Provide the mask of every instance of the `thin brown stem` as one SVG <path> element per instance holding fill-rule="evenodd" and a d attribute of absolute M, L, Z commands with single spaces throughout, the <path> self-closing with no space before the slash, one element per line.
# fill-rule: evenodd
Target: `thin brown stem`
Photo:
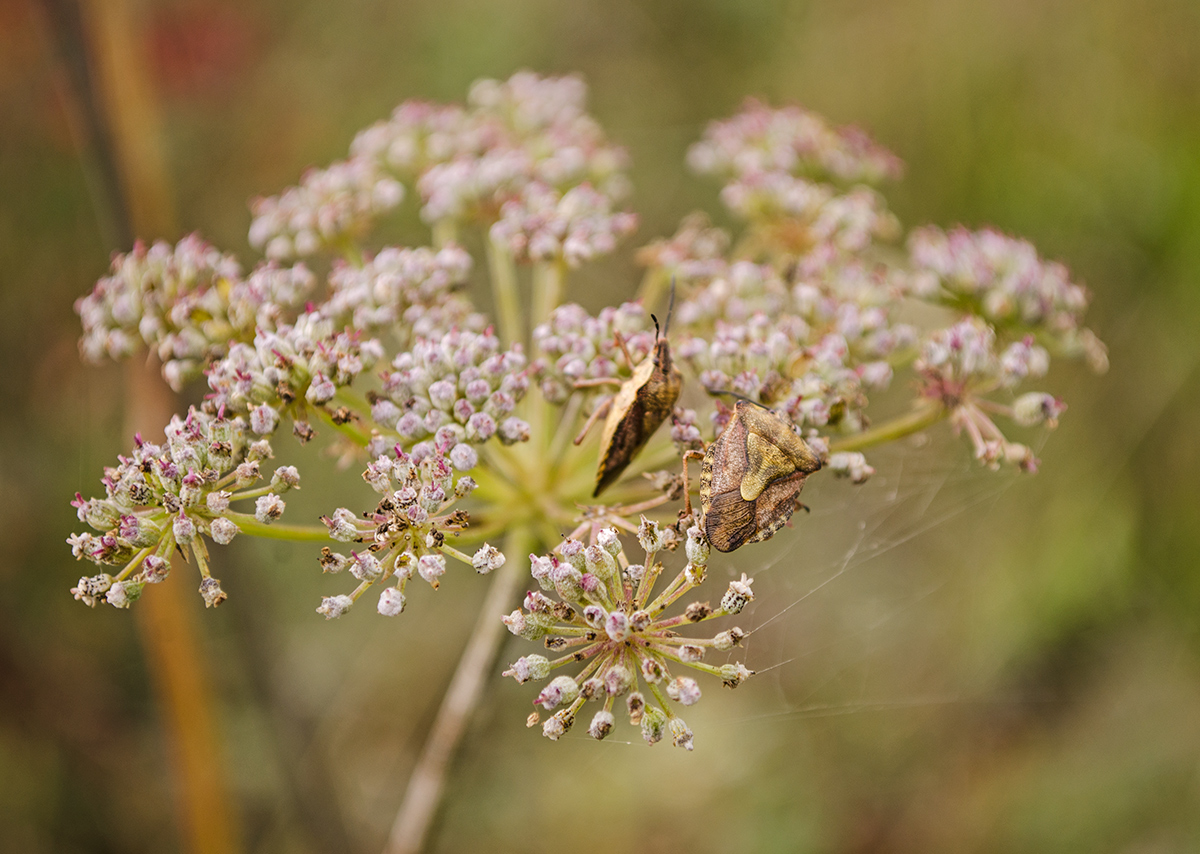
<path fill-rule="evenodd" d="M 507 536 L 504 550 L 507 560 L 496 572 L 474 629 L 452 678 L 418 761 L 411 775 L 404 799 L 394 820 L 384 854 L 416 854 L 422 850 L 432 821 L 440 804 L 449 766 L 480 696 L 498 653 L 505 630 L 500 618 L 515 596 L 523 564 L 519 556 L 532 548 L 533 534 L 523 529 L 516 529 Z"/>

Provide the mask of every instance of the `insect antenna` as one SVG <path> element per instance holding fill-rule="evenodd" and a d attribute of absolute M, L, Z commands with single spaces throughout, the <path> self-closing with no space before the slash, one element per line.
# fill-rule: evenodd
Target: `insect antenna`
<path fill-rule="evenodd" d="M 672 317 L 675 302 L 676 288 L 676 278 L 672 276 L 669 296 L 668 309 L 663 327 L 662 334 L 664 338 L 668 336 L 670 322 Z"/>
<path fill-rule="evenodd" d="M 765 410 L 772 411 L 769 407 L 741 393 L 731 390 L 716 390 L 707 390 L 711 396 L 727 396 L 744 401 Z"/>
<path fill-rule="evenodd" d="M 672 277 L 669 295 L 668 310 L 661 329 L 657 318 L 653 313 L 650 315 L 656 329 L 656 340 L 667 337 L 669 332 L 669 327 L 673 314 L 676 293 L 675 278 Z"/>

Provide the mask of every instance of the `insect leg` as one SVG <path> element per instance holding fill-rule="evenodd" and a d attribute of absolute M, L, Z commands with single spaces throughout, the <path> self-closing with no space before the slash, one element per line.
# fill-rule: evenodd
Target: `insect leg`
<path fill-rule="evenodd" d="M 577 435 L 573 441 L 575 445 L 580 445 L 596 421 L 606 415 L 612 405 L 613 398 L 609 397 L 599 404 L 594 411 L 590 414 L 578 435 Z"/>
<path fill-rule="evenodd" d="M 685 504 L 685 516 L 691 516 L 692 510 L 690 496 L 690 487 L 688 471 L 688 459 L 703 459 L 705 453 L 695 450 L 689 450 L 684 453 L 682 457 L 683 469 L 683 481 Z"/>
<path fill-rule="evenodd" d="M 631 370 L 637 368 L 627 347 L 624 338 L 619 332 L 614 331 L 614 340 L 624 355 L 627 364 Z"/>

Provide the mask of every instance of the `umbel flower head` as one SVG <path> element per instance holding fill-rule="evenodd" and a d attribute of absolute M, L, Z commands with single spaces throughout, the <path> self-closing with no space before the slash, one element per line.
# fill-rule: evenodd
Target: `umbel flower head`
<path fill-rule="evenodd" d="M 630 563 L 616 527 L 594 528 L 591 546 L 570 537 L 552 554 L 531 556 L 531 574 L 541 589 L 528 591 L 522 608 L 503 618 L 511 633 L 531 641 L 541 641 L 554 657 L 532 654 L 521 657 L 504 673 L 520 682 L 549 679 L 534 702 L 552 714 L 543 725 L 543 735 L 555 741 L 571 728 L 589 700 L 599 706 L 588 726 L 588 735 L 603 740 L 613 729 L 617 704 L 650 745 L 669 735 L 676 746 L 693 749 L 693 733 L 675 711 L 677 706 L 689 706 L 700 700 L 701 688 L 692 674 L 716 678 L 732 689 L 753 674 L 741 662 L 715 664 L 703 661 L 708 651 L 726 652 L 739 644 L 746 633 L 734 626 L 708 637 L 684 636 L 680 630 L 692 630 L 711 619 L 737 615 L 753 597 L 750 578 L 731 581 L 717 609 L 698 601 L 688 603 L 680 612 L 667 617 L 666 612 L 705 581 L 711 550 L 699 526 L 686 526 L 686 563 L 661 590 L 655 590 L 665 568 L 658 555 L 669 544 L 673 551 L 678 544 L 678 529 L 693 519 L 678 522 L 669 541 L 658 524 L 643 517 L 636 538 L 644 554 L 641 564 Z M 550 677 L 557 669 L 583 663 L 578 672 Z"/>
<path fill-rule="evenodd" d="M 739 530 L 720 546 L 732 551 L 778 534 L 795 510 L 804 478 L 823 470 L 858 485 L 871 477 L 870 449 L 946 422 L 984 466 L 1035 471 L 1029 431 L 1056 426 L 1066 404 L 1039 387 L 1059 358 L 1082 358 L 1099 372 L 1107 365 L 1104 345 L 1083 322 L 1090 294 L 1027 242 L 992 229 L 922 227 L 906 232 L 879 189 L 902 174 L 900 159 L 859 129 L 837 127 L 797 105 L 777 109 L 751 99 L 736 116 L 711 124 L 687 155 L 692 169 L 717 181 L 734 227 L 716 228 L 706 212 L 687 213 L 674 235 L 643 237 L 641 286 L 597 310 L 577 271 L 627 244 L 639 225 L 629 198 L 628 158 L 587 112 L 583 81 L 521 72 L 504 81 L 478 80 L 463 106 L 410 101 L 355 137 L 344 161 L 306 171 L 297 186 L 251 203 L 250 243 L 266 257 L 249 266 L 192 235 L 176 243 L 135 244 L 76 306 L 83 322 L 82 353 L 90 361 L 153 352 L 174 389 L 205 377 L 205 401 L 170 423 L 160 444 L 137 438 L 133 452 L 104 473 L 104 497 L 74 501 L 87 532 L 69 537 L 73 554 L 102 568 L 71 590 L 82 602 L 126 608 L 170 573 L 173 553 L 195 564 L 206 605 L 227 598 L 211 572 L 208 542 L 227 545 L 237 534 L 323 541 L 317 561 L 325 572 L 354 578 L 315 609 L 328 619 L 345 615 L 370 588 L 377 613 L 395 617 L 407 609 L 411 579 L 441 591 L 454 564 L 508 579 L 528 553 L 534 587 L 503 621 L 514 636 L 543 646 L 512 661 L 505 674 L 539 684 L 534 719 L 552 740 L 564 736 L 591 702 L 586 732 L 603 739 L 627 716 L 650 744 L 665 739 L 691 750 L 694 736 L 679 714 L 710 684 L 738 685 L 752 670 L 726 656 L 748 633 L 728 623 L 753 597 L 752 581 L 713 553 L 703 531 Z M 300 474 L 292 465 L 268 466 L 288 430 L 297 441 L 327 444 L 360 496 L 311 519 L 279 521 Z M 429 230 L 414 246 L 385 245 L 375 228 L 408 198 Z M 485 314 L 472 287 L 486 279 L 493 311 Z M 702 457 L 700 490 L 686 465 Z"/>

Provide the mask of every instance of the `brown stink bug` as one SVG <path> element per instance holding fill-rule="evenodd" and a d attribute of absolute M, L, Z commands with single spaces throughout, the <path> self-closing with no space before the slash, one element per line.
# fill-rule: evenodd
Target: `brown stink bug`
<path fill-rule="evenodd" d="M 608 379 L 578 382 L 576 387 L 611 382 L 621 384 L 616 394 L 598 406 L 575 439 L 575 445 L 581 443 L 595 420 L 607 414 L 602 433 L 600 454 L 593 497 L 597 496 L 617 479 L 672 411 L 682 386 L 682 377 L 672 360 L 667 334 L 674 302 L 674 282 L 672 282 L 671 297 L 665 326 L 660 331 L 657 318 L 651 314 L 656 330 L 655 348 L 639 365 L 635 366 L 622 338 L 616 334 L 616 341 L 633 371 L 631 377 L 623 382 Z"/>
<path fill-rule="evenodd" d="M 770 410 L 739 399 L 727 427 L 709 447 L 703 457 L 700 490 L 705 533 L 711 545 L 721 552 L 730 552 L 745 544 L 767 540 L 790 519 L 798 504 L 799 495 L 806 478 L 821 467 L 820 459 L 783 418 Z"/>
<path fill-rule="evenodd" d="M 652 316 L 658 333 L 654 349 L 634 370 L 632 376 L 624 382 L 610 403 L 601 438 L 601 450 L 593 496 L 597 496 L 617 479 L 672 411 L 681 391 L 682 377 L 673 362 L 665 330 L 658 330 L 657 319 Z"/>

